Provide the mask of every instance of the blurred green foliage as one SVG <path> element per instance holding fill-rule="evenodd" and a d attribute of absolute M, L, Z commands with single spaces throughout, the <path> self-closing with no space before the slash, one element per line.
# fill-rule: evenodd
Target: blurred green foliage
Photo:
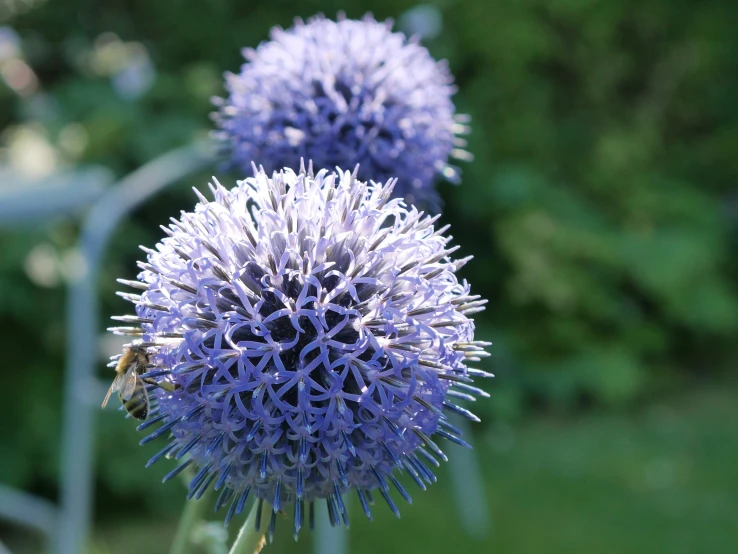
<path fill-rule="evenodd" d="M 491 519 L 486 537 L 474 539 L 461 532 L 457 513 L 449 503 L 453 496 L 447 466 L 440 470 L 438 483 L 422 493 L 403 478 L 415 503 L 400 505 L 402 519 L 396 519 L 386 507 L 376 506 L 372 523 L 365 519 L 355 495 L 347 496 L 351 525 L 348 541 L 351 554 L 455 553 L 460 552 L 534 554 L 657 554 L 734 554 L 738 536 L 735 519 L 738 508 L 736 489 L 725 484 L 734 483 L 738 452 L 734 423 L 738 420 L 738 388 L 702 387 L 624 414 L 594 412 L 578 419 L 534 417 L 513 426 L 500 422 L 489 426 L 475 446 L 483 466 Z M 162 554 L 173 535 L 177 520 L 165 517 L 142 519 L 137 513 L 107 521 L 98 527 L 90 554 Z M 267 554 L 297 554 L 311 551 L 311 535 L 303 534 L 295 544 L 287 519 L 278 522 L 274 543 L 263 551 Z M 30 543 L 24 549 L 17 538 L 13 552 L 32 552 Z M 237 524 L 229 528 L 231 541 L 237 531 Z"/>
<path fill-rule="evenodd" d="M 478 316 L 478 337 L 495 342 L 486 368 L 499 376 L 486 386 L 494 395 L 476 409 L 489 422 L 515 418 L 531 408 L 570 410 L 593 405 L 618 407 L 725 372 L 738 353 L 738 266 L 735 261 L 738 214 L 738 38 L 735 7 L 728 2 L 672 0 L 436 0 L 444 25 L 440 36 L 425 43 L 437 58 L 447 58 L 458 82 L 457 107 L 473 120 L 469 146 L 476 159 L 465 166 L 462 187 L 440 184 L 456 243 L 476 259 L 462 270 L 475 292 L 491 299 L 487 312 Z M 221 73 L 239 70 L 241 47 L 258 45 L 273 25 L 291 26 L 293 17 L 344 10 L 353 18 L 371 9 L 378 18 L 397 17 L 416 4 L 410 0 L 269 2 L 125 0 L 107 3 L 73 0 L 46 3 L 17 16 L 0 14 L 20 38 L 20 59 L 31 68 L 38 83 L 19 91 L 0 81 L 0 153 L 7 162 L 30 139 L 57 166 L 100 163 L 121 176 L 167 150 L 205 135 L 209 129 L 210 96 L 222 94 Z M 3 481 L 50 495 L 54 493 L 64 352 L 64 274 L 74 266 L 72 251 L 79 221 L 53 219 L 39 228 L 0 229 L 0 345 L 6 362 L 0 405 L 14 425 L 0 426 L 0 457 L 4 464 Z M 151 496 L 143 493 L 165 468 L 142 471 L 143 461 L 156 450 L 136 447 L 137 436 L 118 413 L 99 418 L 100 495 L 146 511 L 168 510 L 181 493 L 170 486 Z M 189 186 L 203 187 L 208 177 L 202 174 L 164 193 L 137 211 L 114 237 L 99 284 L 104 316 L 128 311 L 114 293 L 116 277 L 133 278 L 138 244 L 153 245 L 161 236 L 158 226 L 194 203 Z M 135 89 L 145 72 L 122 86 L 118 57 L 128 53 L 155 73 L 150 88 Z M 239 177 L 214 170 L 225 184 Z"/>

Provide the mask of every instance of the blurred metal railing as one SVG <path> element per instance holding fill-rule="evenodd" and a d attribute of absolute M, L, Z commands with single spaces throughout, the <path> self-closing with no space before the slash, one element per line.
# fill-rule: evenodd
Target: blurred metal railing
<path fill-rule="evenodd" d="M 49 539 L 56 534 L 58 523 L 58 511 L 55 505 L 44 499 L 38 498 L 24 492 L 0 485 L 0 518 L 27 527 L 40 531 Z"/>
<path fill-rule="evenodd" d="M 55 551 L 59 554 L 80 554 L 89 534 L 92 493 L 93 409 L 98 409 L 96 396 L 90 392 L 98 389 L 94 375 L 98 322 L 97 279 L 105 248 L 112 233 L 120 221 L 137 206 L 170 184 L 213 162 L 204 144 L 196 144 L 164 154 L 127 176 L 92 205 L 83 223 L 77 249 L 77 270 L 70 278 L 68 286 L 67 325 L 67 367 L 65 378 L 62 448 L 61 514 L 59 520 L 59 533 Z"/>
<path fill-rule="evenodd" d="M 99 167 L 84 167 L 58 173 L 42 178 L 28 177 L 4 166 L 0 171 L 0 227 L 21 227 L 46 221 L 50 218 L 65 215 L 73 215 L 99 198 L 106 190 L 112 182 L 113 178 L 109 170 Z"/>
<path fill-rule="evenodd" d="M 61 171 L 50 176 L 40 177 L 29 177 L 6 166 L 0 169 L 0 228 L 8 227 L 14 229 L 28 227 L 61 215 L 73 215 L 102 196 L 108 188 L 113 179 L 110 170 L 98 167 L 87 167 Z M 0 486 L 0 518 L 41 532 L 45 537 L 48 545 L 52 544 L 58 533 L 59 511 L 55 505 L 46 500 L 6 486 Z"/>
<path fill-rule="evenodd" d="M 169 185 L 213 162 L 207 143 L 199 143 L 166 153 L 127 176 L 112 187 L 105 188 L 110 174 L 96 169 L 81 181 L 78 172 L 74 185 L 84 181 L 74 202 L 66 195 L 54 194 L 43 196 L 43 201 L 21 195 L 15 205 L 0 202 L 0 220 L 26 221 L 70 212 L 86 204 L 92 204 L 83 222 L 74 258 L 75 264 L 69 276 L 66 317 L 67 335 L 67 355 L 63 405 L 60 510 L 44 500 L 0 486 L 0 516 L 40 530 L 50 538 L 56 554 L 81 554 L 89 536 L 92 504 L 94 416 L 99 407 L 96 393 L 101 387 L 95 376 L 98 330 L 97 278 L 108 241 L 118 224 L 136 207 Z M 478 461 L 471 451 L 458 448 L 450 457 L 449 468 L 461 525 L 469 535 L 480 536 L 487 532 L 489 518 Z M 318 514 L 313 551 L 320 554 L 345 554 L 349 534 L 341 527 L 331 528 L 327 518 Z M 466 422 L 455 422 L 465 433 L 467 442 L 471 442 Z"/>

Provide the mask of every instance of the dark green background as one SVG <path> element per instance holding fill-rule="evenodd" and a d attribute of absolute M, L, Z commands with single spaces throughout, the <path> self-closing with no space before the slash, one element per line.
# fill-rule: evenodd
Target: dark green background
<path fill-rule="evenodd" d="M 484 366 L 498 378 L 484 385 L 493 397 L 474 406 L 484 422 L 474 428 L 493 520 L 483 543 L 466 539 L 456 518 L 447 473 L 429 492 L 416 494 L 398 522 L 381 506 L 373 525 L 354 519 L 351 552 L 419 552 L 492 551 L 500 553 L 732 553 L 738 549 L 738 388 L 732 375 L 738 352 L 738 32 L 738 12 L 733 2 L 672 0 L 447 0 L 432 2 L 444 18 L 440 36 L 424 42 L 436 58 L 447 58 L 458 83 L 457 111 L 473 116 L 469 147 L 476 161 L 463 164 L 463 185 L 439 184 L 460 256 L 476 256 L 461 272 L 490 304 L 477 318 L 478 338 L 493 341 L 492 357 Z M 240 48 L 257 45 L 274 25 L 290 26 L 294 17 L 345 10 L 351 18 L 372 10 L 377 18 L 398 17 L 416 4 L 404 0 L 375 2 L 175 0 L 48 1 L 28 10 L 4 1 L 0 17 L 21 36 L 23 57 L 39 78 L 39 93 L 22 97 L 0 81 L 0 147 L 8 147 L 17 129 L 34 128 L 71 163 L 105 165 L 120 176 L 170 149 L 208 134 L 211 95 L 222 95 L 221 72 L 240 68 Z M 77 238 L 78 217 L 28 227 L 0 228 L 0 347 L 4 354 L 0 395 L 0 481 L 54 499 L 56 495 L 65 328 L 63 278 L 41 287 L 27 276 L 28 255 L 40 246 L 63 261 Z M 158 484 L 168 465 L 142 470 L 157 445 L 140 448 L 134 426 L 112 410 L 98 418 L 95 553 L 164 553 L 184 494 L 178 483 Z M 139 244 L 152 245 L 162 236 L 157 226 L 194 203 L 191 186 L 203 187 L 213 172 L 227 185 L 238 177 L 214 169 L 171 188 L 137 211 L 115 235 L 98 287 L 105 317 L 128 309 L 114 294 L 116 277 L 134 277 Z M 100 34 L 143 44 L 157 73 L 153 88 L 136 100 L 121 99 L 107 77 L 90 70 L 89 57 Z M 38 539 L 11 526 L 0 526 L 0 537 L 21 552 L 36 552 Z M 79 124 L 88 138 L 79 154 L 65 154 L 62 143 L 70 124 Z M 295 546 L 285 528 L 271 552 L 309 551 L 309 536 Z"/>

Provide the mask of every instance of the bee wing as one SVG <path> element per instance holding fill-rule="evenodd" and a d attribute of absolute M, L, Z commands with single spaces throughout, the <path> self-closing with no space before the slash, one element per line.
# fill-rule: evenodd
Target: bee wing
<path fill-rule="evenodd" d="M 114 392 L 120 389 L 123 375 L 117 374 L 108 390 L 104 399 L 101 407 L 104 409 L 106 406 L 113 392 Z"/>
<path fill-rule="evenodd" d="M 120 389 L 120 395 L 122 399 L 127 401 L 131 399 L 134 393 L 136 387 L 138 375 L 134 364 L 122 377 L 123 380 Z"/>

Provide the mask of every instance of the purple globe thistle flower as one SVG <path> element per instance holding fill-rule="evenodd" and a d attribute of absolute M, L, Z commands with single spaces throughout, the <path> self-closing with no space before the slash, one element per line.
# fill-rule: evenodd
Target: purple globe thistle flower
<path fill-rule="evenodd" d="M 243 53 L 247 61 L 238 75 L 226 74 L 227 99 L 215 98 L 218 111 L 213 116 L 220 130 L 216 134 L 230 154 L 231 163 L 247 172 L 253 160 L 263 164 L 268 172 L 285 167 L 297 167 L 301 159 L 312 159 L 316 166 L 352 168 L 359 163 L 358 179 L 381 181 L 396 177 L 395 195 L 410 203 L 437 211 L 440 201 L 432 182 L 439 175 L 458 183 L 459 170 L 447 163 L 450 156 L 467 160 L 471 156 L 463 150 L 465 140 L 455 135 L 467 133 L 468 116 L 455 116 L 451 96 L 456 91 L 446 62 L 436 62 L 418 42 L 392 30 L 392 22 L 379 23 L 368 14 L 361 21 L 341 18 L 336 22 L 318 16 L 305 23 L 298 19 L 294 27 L 286 31 L 276 27 L 271 33 L 271 40 Z"/>
<path fill-rule="evenodd" d="M 168 235 L 149 254 L 137 281 L 120 281 L 139 290 L 140 294 L 119 293 L 136 305 L 136 315 L 116 318 L 137 325 L 110 329 L 137 337 L 137 344 L 148 349 L 151 367 L 142 377 L 149 383 L 167 381 L 171 393 L 151 385 L 149 393 L 158 405 L 139 429 L 162 423 L 142 443 L 167 435 L 170 442 L 150 460 L 149 465 L 164 456 L 183 461 L 164 478 L 169 479 L 191 464 L 199 468 L 189 486 L 188 498 L 199 498 L 209 486 L 222 490 L 215 509 L 230 503 L 225 523 L 242 511 L 249 495 L 273 505 L 270 534 L 278 511 L 293 503 L 295 537 L 303 525 L 306 503 L 311 526 L 314 501 L 325 498 L 332 523 L 348 522 L 343 496 L 354 488 L 368 518 L 373 489 L 378 491 L 396 515 L 398 510 L 389 493 L 392 484 L 407 501 L 411 499 L 393 472 L 405 470 L 421 489 L 436 480 L 430 468 L 446 458 L 433 435 L 464 445 L 460 431 L 445 420 L 448 411 L 479 421 L 472 413 L 451 401 L 487 394 L 471 385 L 472 377 L 490 375 L 466 365 L 483 357 L 486 343 L 474 340 L 474 325 L 469 315 L 483 309 L 484 304 L 454 272 L 471 258 L 453 261 L 444 228 L 434 229 L 435 220 L 398 199 L 390 200 L 393 184 L 362 183 L 350 172 L 295 172 L 288 169 L 269 177 L 262 169 L 230 191 L 212 184 L 213 202 L 200 195 L 200 204 L 164 229 Z"/>

